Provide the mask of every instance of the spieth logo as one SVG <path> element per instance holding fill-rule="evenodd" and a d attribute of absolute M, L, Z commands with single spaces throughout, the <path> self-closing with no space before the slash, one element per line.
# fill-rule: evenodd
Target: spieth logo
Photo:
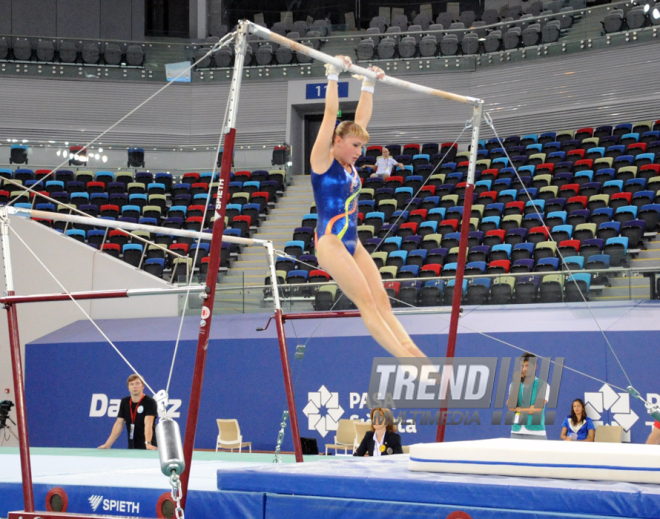
<path fill-rule="evenodd" d="M 103 499 L 103 496 L 95 495 L 91 495 L 88 500 L 93 511 L 96 512 Z"/>
<path fill-rule="evenodd" d="M 585 392 L 585 401 L 587 414 L 595 423 L 595 425 L 600 425 L 604 423 L 601 418 L 602 413 L 609 411 L 613 416 L 614 425 L 619 425 L 623 427 L 624 431 L 624 441 L 630 441 L 630 430 L 640 417 L 630 408 L 630 395 L 626 392 L 616 393 L 607 383 L 600 388 L 599 392 Z"/>
<path fill-rule="evenodd" d="M 344 412 L 343 408 L 339 404 L 338 392 L 330 393 L 324 385 L 316 392 L 309 392 L 308 395 L 309 400 L 303 412 L 308 418 L 308 429 L 317 431 L 324 438 L 329 431 L 336 431 L 338 427 L 338 422 Z M 326 408 L 326 414 L 322 413 L 322 408 Z"/>

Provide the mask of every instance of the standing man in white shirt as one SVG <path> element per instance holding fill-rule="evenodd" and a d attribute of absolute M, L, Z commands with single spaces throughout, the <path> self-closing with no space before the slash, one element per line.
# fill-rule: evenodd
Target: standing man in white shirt
<path fill-rule="evenodd" d="M 536 362 L 534 360 L 534 373 L 530 374 L 534 381 L 525 383 L 527 375 L 529 360 L 537 357 L 530 353 L 526 353 L 519 359 L 522 363 L 520 374 L 521 381 L 519 385 L 513 383 L 510 387 L 510 393 L 507 403 L 509 410 L 516 412 L 515 419 L 511 432 L 511 438 L 516 439 L 547 440 L 545 425 L 545 407 L 549 398 L 550 386 L 535 376 Z M 544 395 L 542 407 L 534 406 L 537 402 L 537 394 Z M 511 392 L 515 386 L 517 390 L 517 399 Z M 527 416 L 526 423 L 522 423 L 522 416 Z M 534 419 L 540 412 L 540 421 Z"/>
<path fill-rule="evenodd" d="M 367 165 L 363 166 L 372 169 L 377 168 L 375 173 L 370 176 L 376 176 L 380 177 L 385 178 L 391 175 L 394 167 L 402 169 L 405 167 L 402 163 L 398 163 L 394 158 L 390 157 L 389 149 L 383 146 L 382 151 L 382 156 L 377 159 L 375 166 L 371 165 Z"/>

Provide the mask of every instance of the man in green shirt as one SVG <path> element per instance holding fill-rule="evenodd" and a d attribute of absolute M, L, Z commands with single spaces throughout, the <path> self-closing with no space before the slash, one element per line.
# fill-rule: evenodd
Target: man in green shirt
<path fill-rule="evenodd" d="M 511 432 L 511 439 L 547 440 L 545 428 L 545 407 L 549 398 L 550 386 L 535 376 L 536 366 L 536 360 L 532 361 L 534 371 L 530 372 L 528 378 L 528 369 L 531 359 L 536 359 L 535 355 L 526 352 L 520 359 L 521 364 L 520 371 L 520 384 L 514 383 L 510 386 L 510 393 L 507 402 L 507 407 L 516 413 Z M 515 389 L 517 394 L 512 394 Z M 540 413 L 540 421 L 538 417 Z"/>

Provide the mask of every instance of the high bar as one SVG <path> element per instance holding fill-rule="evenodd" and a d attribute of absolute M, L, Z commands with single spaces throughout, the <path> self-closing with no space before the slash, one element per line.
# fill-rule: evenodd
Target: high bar
<path fill-rule="evenodd" d="M 17 208 L 12 206 L 8 208 L 9 214 L 13 214 L 21 216 L 30 216 L 34 218 L 50 220 L 56 220 L 95 226 L 133 231 L 137 230 L 197 239 L 201 237 L 204 240 L 212 240 L 212 234 L 210 233 L 171 228 L 126 222 L 102 219 L 89 216 L 88 217 L 65 214 L 29 209 Z M 244 238 L 232 236 L 223 236 L 221 241 L 241 245 L 266 245 L 268 241 L 249 238 Z"/>
<path fill-rule="evenodd" d="M 417 84 L 385 75 L 383 78 L 379 79 L 374 72 L 354 64 L 345 69 L 351 73 L 364 76 L 397 87 L 458 102 L 475 106 L 482 102 L 480 99 L 451 93 Z M 240 24 L 247 24 L 247 30 L 251 33 L 289 48 L 294 51 L 308 56 L 319 61 L 332 64 L 344 70 L 345 63 L 342 60 L 311 48 L 273 32 L 250 21 L 244 20 Z"/>

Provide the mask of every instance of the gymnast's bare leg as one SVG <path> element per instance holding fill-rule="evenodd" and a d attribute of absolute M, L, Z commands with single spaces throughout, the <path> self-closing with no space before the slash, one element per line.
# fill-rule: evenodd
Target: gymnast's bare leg
<path fill-rule="evenodd" d="M 357 192 L 349 184 L 346 188 L 346 198 L 342 200 L 328 224 L 317 225 L 317 235 L 316 252 L 320 266 L 331 275 L 343 293 L 355 303 L 359 310 L 367 328 L 377 342 L 392 355 L 398 357 L 424 356 L 411 339 L 394 315 L 379 272 L 371 257 L 356 238 L 355 221 L 357 206 Z M 340 181 L 350 182 L 350 174 L 354 182 L 356 175 L 353 164 L 360 155 L 362 146 L 369 142 L 366 128 L 372 113 L 373 82 L 365 80 L 357 110 L 355 124 L 343 123 L 335 130 L 338 107 L 337 74 L 342 71 L 330 66 L 329 71 L 324 118 L 310 158 L 317 208 L 322 204 L 321 214 L 329 203 L 330 193 L 320 192 L 318 186 L 333 175 Z M 379 74 L 384 73 L 379 69 L 375 69 Z"/>

